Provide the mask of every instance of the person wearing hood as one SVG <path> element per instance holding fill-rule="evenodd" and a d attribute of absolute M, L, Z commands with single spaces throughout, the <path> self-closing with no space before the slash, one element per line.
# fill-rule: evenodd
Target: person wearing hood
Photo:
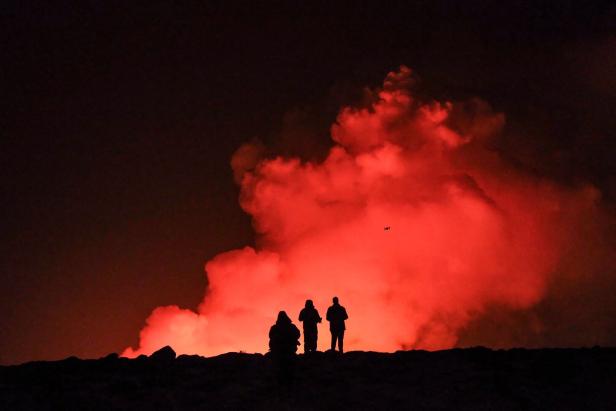
<path fill-rule="evenodd" d="M 305 306 L 301 311 L 299 315 L 299 319 L 303 324 L 304 346 L 304 352 L 307 353 L 316 351 L 317 347 L 318 331 L 317 324 L 323 321 L 315 307 L 312 300 L 306 300 Z"/>
<path fill-rule="evenodd" d="M 297 348 L 299 344 L 300 331 L 292 322 L 285 311 L 279 311 L 276 323 L 270 328 L 269 335 L 269 349 L 277 371 L 278 379 L 280 383 L 291 383 L 294 376 L 294 365 Z"/>

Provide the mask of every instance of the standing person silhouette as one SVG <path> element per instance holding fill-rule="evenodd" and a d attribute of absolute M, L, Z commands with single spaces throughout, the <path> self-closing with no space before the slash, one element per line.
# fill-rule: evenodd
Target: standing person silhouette
<path fill-rule="evenodd" d="M 304 346 L 304 352 L 307 353 L 316 351 L 317 346 L 318 332 L 317 323 L 321 323 L 322 319 L 315 307 L 312 300 L 306 300 L 305 307 L 300 312 L 299 317 L 299 321 L 303 322 Z"/>
<path fill-rule="evenodd" d="M 338 344 L 339 353 L 343 353 L 343 344 L 345 328 L 345 320 L 349 318 L 344 307 L 339 304 L 338 297 L 333 297 L 333 305 L 328 308 L 326 318 L 330 322 L 331 342 L 331 351 L 335 351 L 336 341 Z"/>
<path fill-rule="evenodd" d="M 294 378 L 295 358 L 300 335 L 299 329 L 294 325 L 288 316 L 285 311 L 280 311 L 278 315 L 276 323 L 270 328 L 269 335 L 269 346 L 273 361 L 277 371 L 277 376 L 280 384 L 288 384 L 292 383 Z"/>

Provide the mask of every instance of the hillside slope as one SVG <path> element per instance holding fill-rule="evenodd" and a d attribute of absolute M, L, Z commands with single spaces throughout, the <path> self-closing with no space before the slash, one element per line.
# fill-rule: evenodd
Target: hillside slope
<path fill-rule="evenodd" d="M 230 353 L 210 358 L 194 356 L 180 356 L 174 359 L 172 350 L 164 355 L 128 360 L 113 355 L 97 360 L 81 360 L 73 357 L 56 362 L 35 362 L 0 368 L 0 409 L 12 410 L 23 409 L 310 409 L 422 409 L 431 410 L 454 409 L 462 410 L 567 409 L 614 409 L 616 405 L 616 348 L 519 350 L 493 351 L 482 347 L 434 352 L 408 351 L 394 353 L 350 352 L 341 356 L 328 353 L 317 353 L 311 357 L 297 356 L 296 377 L 294 384 L 281 386 L 277 383 L 270 358 L 259 354 Z"/>

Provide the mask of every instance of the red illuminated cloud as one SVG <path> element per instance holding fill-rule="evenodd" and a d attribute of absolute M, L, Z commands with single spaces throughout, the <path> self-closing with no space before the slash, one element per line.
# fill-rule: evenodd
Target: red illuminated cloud
<path fill-rule="evenodd" d="M 249 247 L 220 254 L 205 265 L 209 286 L 197 313 L 172 306 L 156 308 L 148 319 L 137 349 L 128 348 L 123 354 L 130 357 L 151 352 L 167 344 L 180 353 L 216 354 L 229 351 L 264 352 L 267 348 L 267 331 L 279 310 L 285 310 L 295 320 L 306 299 L 313 299 L 322 316 L 335 294 L 348 311 L 347 349 L 390 351 L 409 347 L 435 349 L 455 346 L 461 330 L 495 304 L 514 310 L 525 310 L 541 301 L 562 257 L 568 252 L 584 219 L 595 214 L 599 193 L 591 185 L 571 189 L 530 175 L 507 164 L 497 153 L 486 148 L 486 142 L 497 137 L 505 119 L 478 98 L 465 103 L 422 103 L 411 94 L 412 70 L 402 66 L 400 71 L 389 73 L 369 108 L 343 107 L 330 131 L 335 144 L 323 162 L 303 162 L 296 158 L 257 159 L 262 148 L 248 144 L 239 149 L 232 160 L 236 179 L 241 185 L 240 206 L 251 215 L 258 235 L 259 249 Z M 326 348 L 327 327 L 321 327 L 320 349 Z"/>

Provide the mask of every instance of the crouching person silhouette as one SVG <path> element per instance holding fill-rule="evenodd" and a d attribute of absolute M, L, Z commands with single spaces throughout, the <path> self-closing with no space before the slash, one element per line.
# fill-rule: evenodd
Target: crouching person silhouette
<path fill-rule="evenodd" d="M 269 347 L 276 370 L 279 383 L 289 384 L 293 382 L 294 374 L 295 358 L 300 335 L 299 329 L 294 325 L 288 316 L 285 311 L 280 311 L 276 323 L 270 328 L 269 335 Z"/>
<path fill-rule="evenodd" d="M 306 300 L 305 306 L 301 311 L 299 315 L 299 321 L 303 322 L 304 348 L 304 352 L 307 353 L 316 351 L 317 346 L 318 332 L 317 323 L 321 323 L 322 319 L 315 307 L 312 300 Z"/>
<path fill-rule="evenodd" d="M 330 323 L 331 341 L 331 351 L 335 351 L 336 343 L 338 344 L 339 353 L 343 353 L 343 344 L 345 328 L 345 320 L 349 318 L 344 307 L 339 304 L 338 297 L 333 297 L 333 305 L 328 308 L 326 318 Z"/>

